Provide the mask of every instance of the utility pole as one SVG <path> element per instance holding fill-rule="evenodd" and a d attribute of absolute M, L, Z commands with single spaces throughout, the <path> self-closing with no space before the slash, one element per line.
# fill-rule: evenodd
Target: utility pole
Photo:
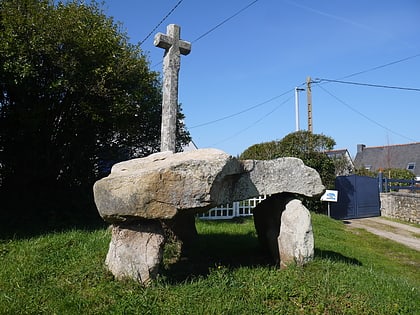
<path fill-rule="evenodd" d="M 304 91 L 304 89 L 302 88 L 295 87 L 295 117 L 296 127 L 296 131 L 298 131 L 300 130 L 299 121 L 299 93 L 300 91 Z"/>
<path fill-rule="evenodd" d="M 307 89 L 306 87 L 307 95 L 308 113 L 308 132 L 313 133 L 312 111 L 312 103 L 311 84 L 311 77 L 308 76 L 306 81 Z"/>

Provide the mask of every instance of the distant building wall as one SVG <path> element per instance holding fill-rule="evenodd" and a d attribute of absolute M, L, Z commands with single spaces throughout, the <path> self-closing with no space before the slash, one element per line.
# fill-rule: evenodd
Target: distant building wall
<path fill-rule="evenodd" d="M 420 224 L 420 194 L 418 193 L 391 192 L 386 193 L 380 193 L 381 205 L 381 215 L 386 217 L 393 218 L 415 223 Z"/>

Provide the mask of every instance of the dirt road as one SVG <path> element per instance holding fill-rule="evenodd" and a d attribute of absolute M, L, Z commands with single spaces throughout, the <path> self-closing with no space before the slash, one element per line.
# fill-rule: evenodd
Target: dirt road
<path fill-rule="evenodd" d="M 420 251 L 420 227 L 416 227 L 406 224 L 399 223 L 392 221 L 379 217 L 375 217 L 371 218 L 366 218 L 350 220 L 343 220 L 350 228 L 362 228 L 373 234 L 390 239 L 394 241 L 405 245 L 418 251 Z"/>

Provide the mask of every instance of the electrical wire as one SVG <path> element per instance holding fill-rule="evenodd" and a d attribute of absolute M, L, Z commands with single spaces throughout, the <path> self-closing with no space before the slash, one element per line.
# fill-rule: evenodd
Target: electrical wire
<path fill-rule="evenodd" d="M 341 81 L 341 80 L 390 66 L 402 62 L 415 58 L 420 56 L 420 54 L 411 56 L 394 61 L 378 66 L 354 73 L 340 78 L 336 80 L 324 79 L 317 79 L 310 82 L 316 84 L 323 89 L 320 83 L 323 81 L 326 82 L 331 82 L 347 84 L 361 85 L 373 87 L 399 89 L 405 90 L 420 91 L 420 89 L 414 88 L 409 88 L 390 86 L 353 82 Z M 279 95 L 235 113 L 210 121 L 190 127 L 188 128 L 191 129 L 202 127 L 232 118 L 262 106 L 294 90 L 293 88 Z M 192 43 L 195 43 L 208 35 L 235 17 L 259 1 L 260 0 L 254 0 L 247 5 L 236 12 L 192 41 Z M 360 112 L 359 112 L 347 104 L 324 89 L 324 91 L 366 119 L 387 130 L 401 137 L 411 140 L 413 140 L 397 133 L 382 125 Z M 166 19 L 180 4 L 184 0 L 180 0 L 175 6 L 162 20 L 149 34 L 141 43 L 143 43 Z M 245 131 L 253 126 L 253 124 L 229 138 L 223 141 L 223 142 Z M 254 124 L 256 124 L 273 112 L 272 111 L 255 122 Z M 163 62 L 162 61 L 152 66 L 155 67 Z M 306 82 L 299 85 L 300 86 L 304 86 Z"/>
<path fill-rule="evenodd" d="M 259 1 L 260 0 L 255 0 L 250 3 L 233 14 L 218 24 L 202 34 L 192 41 L 191 43 L 195 43 L 208 35 L 238 15 Z M 149 37 L 157 28 L 164 21 L 163 19 L 148 36 Z M 152 66 L 152 68 L 154 68 L 159 65 L 163 63 L 163 61 L 160 61 Z M 179 1 L 182 2 L 182 1 L 183 0 Z"/>
<path fill-rule="evenodd" d="M 260 0 L 255 0 L 250 3 L 235 13 L 218 24 L 195 39 L 191 42 L 194 43 L 200 40 L 221 26 L 235 17 L 259 1 Z"/>
<path fill-rule="evenodd" d="M 175 10 L 183 1 L 184 0 L 179 0 L 178 2 L 169 12 L 155 27 L 140 43 L 141 46 L 156 30 Z"/>
<path fill-rule="evenodd" d="M 391 133 L 400 137 L 408 140 L 413 142 L 417 142 L 417 141 L 411 138 L 394 131 L 389 128 L 366 115 L 356 109 L 345 102 L 341 99 L 330 92 L 326 89 L 320 84 L 317 84 L 317 87 L 321 88 L 322 90 L 333 98 L 337 101 L 351 110 L 364 118 L 374 124 Z"/>
<path fill-rule="evenodd" d="M 363 74 L 380 69 L 399 63 L 415 58 L 420 56 L 420 53 L 410 56 L 394 61 L 381 65 L 370 68 L 348 75 L 335 79 L 336 82 L 337 81 L 338 81 L 352 77 Z M 318 80 L 323 80 L 321 79 L 317 79 L 315 80 L 311 80 L 311 83 L 320 83 Z M 325 83 L 321 83 L 322 84 L 327 84 L 328 82 L 323 82 Z M 324 79 L 324 81 L 327 81 L 327 79 Z M 306 84 L 305 82 L 301 85 Z M 329 81 L 335 81 L 331 80 Z"/>
<path fill-rule="evenodd" d="M 418 54 L 407 57 L 394 61 L 378 66 L 371 68 L 358 72 L 342 77 L 337 80 L 339 80 L 346 79 L 355 76 L 367 73 L 368 72 L 369 72 L 383 68 L 399 63 L 415 58 L 420 56 L 420 53 Z"/>
<path fill-rule="evenodd" d="M 192 129 L 205 126 L 219 122 L 242 114 L 262 106 L 275 100 L 295 90 L 291 89 L 279 95 L 273 97 L 267 100 L 257 104 L 235 113 L 210 121 L 206 122 L 190 127 L 188 129 Z"/>
<path fill-rule="evenodd" d="M 257 108 L 274 100 L 294 90 L 292 89 L 261 103 L 257 104 L 238 112 L 210 121 L 190 127 L 189 129 L 192 129 L 208 125 L 215 123 L 234 117 L 251 110 Z M 397 89 L 418 91 L 420 89 L 412 88 L 397 87 L 381 85 L 361 83 L 342 81 L 338 80 L 322 79 L 315 79 L 310 82 L 318 85 L 317 86 L 321 87 L 322 81 L 327 82 L 343 83 L 350 84 L 363 85 L 373 87 L 390 88 Z M 409 60 L 420 56 L 420 54 L 416 54 L 411 56 L 394 61 L 378 66 L 345 76 L 342 79 L 351 77 L 369 72 L 386 67 Z M 364 117 L 369 120 L 370 118 L 355 110 L 356 112 Z M 301 84 L 298 87 L 306 85 L 306 82 L 305 82 Z M 383 128 L 387 129 L 388 128 L 379 124 Z M 402 136 L 404 138 L 409 139 L 408 137 Z M 373 120 L 370 121 L 374 122 Z"/>
<path fill-rule="evenodd" d="M 218 142 L 213 144 L 213 146 L 215 146 L 225 142 L 241 134 L 247 130 L 253 127 L 257 124 L 276 111 L 285 104 L 291 100 L 294 96 L 292 96 L 290 97 L 281 103 L 276 107 L 272 110 L 267 113 L 263 116 L 258 119 L 251 124 L 232 135 Z"/>
<path fill-rule="evenodd" d="M 320 78 L 316 78 L 312 83 L 320 83 L 324 81 L 325 82 L 330 82 L 337 83 L 354 85 L 372 87 L 380 88 L 395 89 L 411 91 L 416 91 L 420 92 L 420 88 L 402 87 L 396 86 L 380 85 L 376 84 L 364 83 L 345 81 L 337 80 Z"/>

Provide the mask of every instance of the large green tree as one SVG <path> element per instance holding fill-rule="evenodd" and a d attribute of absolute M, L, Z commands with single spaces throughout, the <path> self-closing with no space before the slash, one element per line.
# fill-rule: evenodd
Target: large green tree
<path fill-rule="evenodd" d="M 287 135 L 282 139 L 253 145 L 248 148 L 240 155 L 240 159 L 255 159 L 266 160 L 284 157 L 295 157 L 299 158 L 308 166 L 317 170 L 325 187 L 328 188 L 333 188 L 335 179 L 335 168 L 333 160 L 327 157 L 324 151 L 333 149 L 336 143 L 333 138 L 320 134 L 314 134 L 308 131 L 297 131 Z M 313 200 L 305 198 L 303 201 L 308 209 L 319 212 L 325 212 L 324 205 L 318 200 Z"/>
<path fill-rule="evenodd" d="M 316 134 L 306 131 L 298 131 L 286 135 L 283 139 L 259 144 L 253 145 L 246 149 L 240 156 L 241 159 L 263 159 L 261 160 L 273 159 L 283 157 L 296 157 L 302 159 L 305 164 L 317 170 L 320 175 L 324 185 L 328 188 L 333 187 L 335 178 L 335 169 L 333 161 L 322 152 L 333 149 L 335 142 L 332 138 L 322 134 Z"/>
<path fill-rule="evenodd" d="M 91 185 L 114 162 L 132 157 L 143 156 L 158 151 L 160 142 L 161 100 L 161 84 L 158 74 L 150 70 L 147 58 L 142 52 L 140 46 L 129 43 L 127 35 L 113 19 L 106 16 L 97 2 L 73 1 L 59 2 L 51 0 L 0 0 L 0 180 L 3 206 L 7 198 L 13 206 L 27 200 L 33 207 L 50 199 L 57 200 L 56 196 L 81 191 L 91 194 Z M 188 142 L 190 138 L 182 123 L 183 114 L 179 111 L 177 148 Z"/>

